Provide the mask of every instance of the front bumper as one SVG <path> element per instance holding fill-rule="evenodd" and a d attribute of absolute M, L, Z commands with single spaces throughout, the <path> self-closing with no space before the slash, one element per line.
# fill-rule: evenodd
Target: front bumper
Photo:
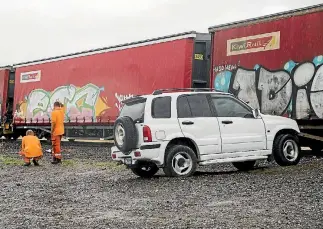
<path fill-rule="evenodd" d="M 132 168 L 137 166 L 139 162 L 152 162 L 156 164 L 156 165 L 160 167 L 163 165 L 164 161 L 164 157 L 165 147 L 168 143 L 160 143 L 156 144 L 143 145 L 138 149 L 133 150 L 129 154 L 125 154 L 122 152 L 116 147 L 115 146 L 111 148 L 111 156 L 113 161 L 116 161 L 121 163 L 125 165 L 129 168 Z"/>

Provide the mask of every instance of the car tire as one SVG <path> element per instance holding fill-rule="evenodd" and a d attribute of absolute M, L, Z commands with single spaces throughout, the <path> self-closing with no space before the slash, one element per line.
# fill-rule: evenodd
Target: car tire
<path fill-rule="evenodd" d="M 299 163 L 301 156 L 301 150 L 299 144 L 299 142 L 298 137 L 290 134 L 282 134 L 277 137 L 274 142 L 273 149 L 273 155 L 275 160 L 278 165 L 283 166 L 289 166 L 296 165 Z"/>
<path fill-rule="evenodd" d="M 138 135 L 137 130 L 135 126 L 135 124 L 131 118 L 124 116 L 126 117 L 121 117 L 119 118 L 115 121 L 113 133 L 114 137 L 114 141 L 117 148 L 121 151 L 126 154 L 136 147 L 138 140 Z"/>
<path fill-rule="evenodd" d="M 188 177 L 195 173 L 197 166 L 197 158 L 195 153 L 190 147 L 182 145 L 178 145 L 171 147 L 166 153 L 165 166 L 163 169 L 166 176 L 171 177 Z"/>
<path fill-rule="evenodd" d="M 256 162 L 257 161 L 246 161 L 242 162 L 233 162 L 232 165 L 237 169 L 240 171 L 246 171 L 253 170 L 255 166 Z"/>
<path fill-rule="evenodd" d="M 152 163 L 139 163 L 136 168 L 131 168 L 131 171 L 136 175 L 142 178 L 152 178 L 159 170 L 159 169 L 156 164 Z"/>

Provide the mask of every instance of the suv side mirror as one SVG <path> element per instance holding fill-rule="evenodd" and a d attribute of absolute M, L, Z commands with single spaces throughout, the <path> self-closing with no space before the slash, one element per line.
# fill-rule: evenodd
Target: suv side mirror
<path fill-rule="evenodd" d="M 254 118 L 258 118 L 260 116 L 260 112 L 259 109 L 257 109 L 253 110 L 253 112 Z"/>

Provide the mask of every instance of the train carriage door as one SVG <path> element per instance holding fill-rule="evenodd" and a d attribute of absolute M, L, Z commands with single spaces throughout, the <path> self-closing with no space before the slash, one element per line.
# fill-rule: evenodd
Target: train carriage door
<path fill-rule="evenodd" d="M 195 40 L 193 58 L 192 84 L 192 88 L 208 88 L 210 87 L 209 80 L 210 56 L 211 42 L 211 36 L 208 34 L 197 34 L 197 36 Z"/>
<path fill-rule="evenodd" d="M 7 98 L 6 105 L 6 114 L 7 122 L 11 122 L 13 121 L 14 107 L 14 101 L 15 83 L 15 72 L 12 68 L 9 73 L 8 88 Z"/>
<path fill-rule="evenodd" d="M 11 69 L 13 70 L 10 70 L 9 77 L 8 92 L 8 99 L 9 97 L 13 99 L 14 98 L 14 94 L 15 78 L 15 70 Z"/>

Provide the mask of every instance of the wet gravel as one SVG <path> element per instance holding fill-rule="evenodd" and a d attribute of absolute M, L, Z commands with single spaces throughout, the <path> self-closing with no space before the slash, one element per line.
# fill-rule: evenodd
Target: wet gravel
<path fill-rule="evenodd" d="M 219 165 L 201 168 L 193 177 L 183 179 L 177 178 L 165 178 L 162 173 L 150 180 L 146 180 L 138 178 L 122 166 L 118 166 L 109 159 L 107 147 L 83 146 L 64 146 L 65 160 L 63 164 L 58 166 L 51 165 L 49 154 L 45 153 L 45 157 L 41 162 L 41 167 L 33 167 L 26 168 L 21 166 L 22 162 L 17 154 L 19 147 L 18 143 L 9 143 L 5 142 L 0 147 L 0 228 L 156 228 L 309 228 L 323 228 L 323 190 L 322 186 L 323 178 L 323 159 L 316 157 L 304 157 L 298 166 L 288 167 L 279 167 L 273 163 L 260 163 L 257 169 L 251 172 L 238 172 L 229 165 Z"/>

